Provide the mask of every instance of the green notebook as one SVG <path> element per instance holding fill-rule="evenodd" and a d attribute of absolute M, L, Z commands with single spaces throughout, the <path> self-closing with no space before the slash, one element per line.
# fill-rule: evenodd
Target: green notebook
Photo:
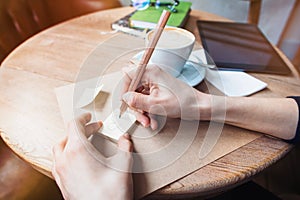
<path fill-rule="evenodd" d="M 136 28 L 140 28 L 145 29 L 145 28 L 149 29 L 153 29 L 157 26 L 156 25 L 158 22 L 163 10 L 167 8 L 164 7 L 156 8 L 154 6 L 150 6 L 145 10 L 135 12 L 130 18 L 129 21 L 131 27 Z M 171 14 L 166 26 L 173 27 L 182 27 L 186 21 L 188 17 L 189 13 L 192 3 L 188 2 L 180 1 L 180 3 L 176 8 L 177 12 L 175 13 L 171 13 Z"/>

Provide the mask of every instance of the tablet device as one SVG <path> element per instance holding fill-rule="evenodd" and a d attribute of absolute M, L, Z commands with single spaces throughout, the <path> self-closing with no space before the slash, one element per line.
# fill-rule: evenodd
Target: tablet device
<path fill-rule="evenodd" d="M 219 22 L 198 20 L 197 23 L 203 47 L 208 55 L 206 55 L 208 61 L 212 59 L 219 69 L 236 70 L 241 71 L 260 72 L 282 74 L 289 74 L 290 70 L 289 68 L 268 40 L 256 25 L 252 24 L 225 22 Z"/>

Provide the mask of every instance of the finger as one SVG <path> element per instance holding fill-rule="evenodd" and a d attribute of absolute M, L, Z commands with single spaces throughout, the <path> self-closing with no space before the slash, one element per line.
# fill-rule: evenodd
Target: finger
<path fill-rule="evenodd" d="M 75 119 L 76 122 L 82 124 L 80 125 L 84 126 L 89 122 L 90 122 L 92 115 L 91 117 L 91 113 L 85 113 L 81 115 Z"/>
<path fill-rule="evenodd" d="M 156 84 L 152 84 L 150 88 L 149 89 L 149 94 L 156 96 L 159 94 L 159 88 Z"/>
<path fill-rule="evenodd" d="M 61 155 L 66 145 L 67 141 L 67 135 L 65 138 L 55 145 L 53 146 L 52 150 L 54 158 L 56 158 L 60 155 Z"/>
<path fill-rule="evenodd" d="M 157 130 L 158 126 L 158 121 L 156 119 L 156 115 L 151 114 L 147 113 L 135 112 L 135 116 L 137 121 L 139 122 L 146 128 L 150 126 L 152 130 Z"/>
<path fill-rule="evenodd" d="M 74 119 L 73 121 L 68 124 L 68 136 L 71 143 L 75 143 L 79 138 L 83 138 L 84 136 L 86 139 L 85 133 L 86 129 L 86 124 L 90 121 L 92 116 L 91 115 L 90 113 L 86 113 L 84 114 L 83 114 Z"/>
<path fill-rule="evenodd" d="M 135 112 L 135 116 L 138 122 L 139 122 L 146 128 L 150 126 L 150 120 L 148 116 L 143 113 L 139 112 Z"/>
<path fill-rule="evenodd" d="M 142 93 L 144 89 L 144 86 L 142 86 L 138 87 L 135 91 L 135 92 Z"/>
<path fill-rule="evenodd" d="M 60 177 L 56 170 L 57 166 L 57 162 L 59 161 L 59 157 L 62 155 L 68 139 L 67 136 L 65 138 L 55 145 L 54 145 L 52 149 L 53 155 L 53 164 L 51 172 L 52 172 L 52 175 L 55 180 L 60 188 L 62 187 L 62 186 L 61 182 Z"/>
<path fill-rule="evenodd" d="M 121 150 L 125 152 L 132 152 L 133 150 L 133 144 L 132 144 L 130 135 L 127 133 L 126 133 L 120 137 L 118 141 L 118 148 Z"/>
<path fill-rule="evenodd" d="M 119 138 L 118 143 L 118 149 L 117 154 L 107 159 L 107 165 L 112 168 L 118 171 L 126 172 L 127 173 L 132 171 L 132 166 L 133 160 L 132 155 L 133 147 L 132 143 L 130 139 L 130 135 L 129 134 L 125 134 Z"/>
<path fill-rule="evenodd" d="M 159 124 L 165 124 L 167 115 L 167 113 L 165 109 L 162 105 L 158 104 L 156 104 L 152 106 L 151 105 L 149 117 L 150 119 L 150 126 L 152 129 L 153 130 L 157 130 Z M 156 114 L 151 114 L 154 113 Z"/>
<path fill-rule="evenodd" d="M 129 87 L 129 86 L 131 82 L 136 76 L 137 67 L 132 68 L 126 67 L 128 68 L 123 68 L 123 71 L 125 74 L 123 82 L 123 87 L 122 94 L 123 94 L 128 91 Z M 149 82 L 150 78 L 151 80 L 155 78 L 156 77 L 151 77 L 151 75 L 149 76 L 146 72 L 141 79 L 139 84 L 136 89 L 139 92 L 144 93 L 146 93 L 142 91 L 147 91 L 147 94 L 149 90 L 146 88 L 149 88 Z"/>
<path fill-rule="evenodd" d="M 123 95 L 123 99 L 128 105 L 130 107 L 148 112 L 152 104 L 151 103 L 151 96 L 149 95 L 145 95 L 140 93 L 132 92 L 128 92 Z"/>
<path fill-rule="evenodd" d="M 91 135 L 95 134 L 102 126 L 104 124 L 100 121 L 98 122 L 92 123 L 87 125 L 85 128 L 85 135 L 88 139 Z"/>
<path fill-rule="evenodd" d="M 157 130 L 158 126 L 158 121 L 156 119 L 156 115 L 150 114 L 149 113 L 150 122 L 150 126 L 152 130 Z"/>

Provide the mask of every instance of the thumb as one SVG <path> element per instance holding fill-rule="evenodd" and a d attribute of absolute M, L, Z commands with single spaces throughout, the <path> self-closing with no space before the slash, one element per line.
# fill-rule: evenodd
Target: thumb
<path fill-rule="evenodd" d="M 128 172 L 127 173 L 132 171 L 133 158 L 132 157 L 133 145 L 128 134 L 125 134 L 119 138 L 118 143 L 118 150 L 116 154 L 108 159 L 108 165 L 114 169 L 118 171 L 124 172 Z"/>
<path fill-rule="evenodd" d="M 125 152 L 132 152 L 133 150 L 133 145 L 129 134 L 127 133 L 126 133 L 120 137 L 118 141 L 118 148 L 121 150 Z"/>
<path fill-rule="evenodd" d="M 129 107 L 136 109 L 142 110 L 148 112 L 151 106 L 150 98 L 152 98 L 148 95 L 142 94 L 143 93 L 131 92 L 126 92 L 122 97 L 123 101 L 128 104 Z"/>

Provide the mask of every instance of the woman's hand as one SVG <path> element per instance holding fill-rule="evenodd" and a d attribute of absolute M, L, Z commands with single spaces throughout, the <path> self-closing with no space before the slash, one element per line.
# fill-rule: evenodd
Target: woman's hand
<path fill-rule="evenodd" d="M 141 81 L 141 84 L 135 92 L 128 92 L 123 94 L 122 98 L 128 105 L 128 106 L 137 111 L 137 120 L 146 127 L 150 125 L 152 129 L 157 129 L 157 124 L 154 115 L 160 115 L 167 116 L 173 118 L 180 118 L 188 120 L 200 120 L 200 109 L 203 111 L 210 107 L 210 95 L 205 94 L 200 92 L 181 81 L 173 77 L 156 66 L 152 65 L 148 65 Z M 124 80 L 124 86 L 123 93 L 128 90 L 131 81 L 135 75 L 136 70 L 128 68 L 124 70 L 126 74 Z M 202 119 L 207 113 L 203 112 Z"/>
<path fill-rule="evenodd" d="M 104 158 L 91 144 L 87 139 L 88 137 L 97 132 L 102 125 L 102 123 L 89 123 L 91 119 L 91 114 L 83 114 L 68 125 L 68 136 L 53 148 L 54 162 L 52 173 L 65 199 L 132 199 L 133 192 L 132 177 L 130 173 L 132 164 L 132 159 L 131 154 L 133 147 L 128 134 L 123 135 L 118 142 L 118 153 L 112 157 L 108 158 Z M 113 169 L 108 166 L 120 169 L 120 170 Z M 117 166 L 116 164 L 119 164 L 123 166 Z"/>

